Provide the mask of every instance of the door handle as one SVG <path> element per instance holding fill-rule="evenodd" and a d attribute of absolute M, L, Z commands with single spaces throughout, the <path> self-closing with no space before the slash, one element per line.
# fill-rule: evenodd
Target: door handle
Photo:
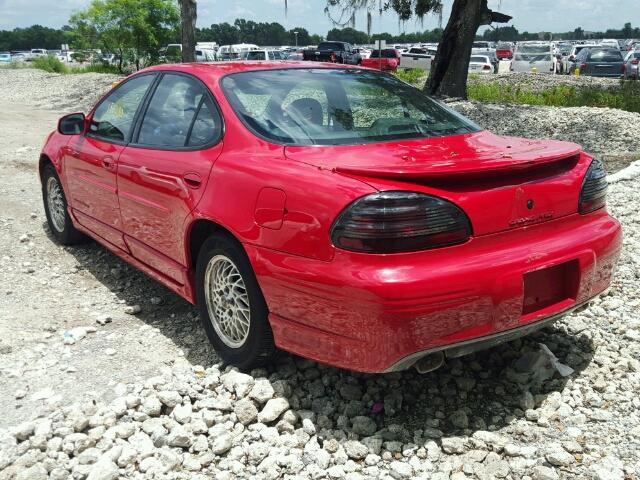
<path fill-rule="evenodd" d="M 200 175 L 199 175 L 195 173 L 186 173 L 183 177 L 184 180 L 187 185 L 188 186 L 195 189 L 199 188 L 202 182 Z"/>
<path fill-rule="evenodd" d="M 102 158 L 102 165 L 105 170 L 111 171 L 115 170 L 115 163 L 112 157 L 107 156 Z"/>

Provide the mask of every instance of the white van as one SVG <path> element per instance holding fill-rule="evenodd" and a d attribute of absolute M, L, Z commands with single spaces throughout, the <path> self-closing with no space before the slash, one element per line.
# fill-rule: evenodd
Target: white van
<path fill-rule="evenodd" d="M 261 50 L 258 46 L 254 44 L 236 44 L 232 45 L 224 45 L 219 48 L 218 53 L 219 60 L 227 61 L 231 60 L 244 59 L 249 51 Z"/>

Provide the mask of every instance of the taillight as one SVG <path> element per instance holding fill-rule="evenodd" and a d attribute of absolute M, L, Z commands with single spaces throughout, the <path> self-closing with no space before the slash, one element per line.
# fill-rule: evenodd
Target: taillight
<path fill-rule="evenodd" d="M 336 54 L 333 52 L 331 52 L 330 55 L 330 60 L 333 62 L 335 62 L 337 57 L 336 58 Z"/>
<path fill-rule="evenodd" d="M 636 65 L 638 65 L 640 62 L 640 60 L 636 58 L 632 60 L 631 59 L 631 64 Z"/>
<path fill-rule="evenodd" d="M 406 191 L 386 191 L 368 195 L 353 202 L 338 216 L 331 229 L 331 238 L 335 246 L 346 250 L 371 253 L 394 253 L 416 251 L 459 244 L 468 240 L 471 234 L 471 225 L 465 213 L 458 207 L 452 203 L 442 199 L 424 194 Z"/>
<path fill-rule="evenodd" d="M 585 176 L 580 194 L 579 207 L 579 213 L 585 214 L 596 210 L 605 206 L 606 202 L 607 182 L 606 177 L 606 173 L 600 160 L 593 160 Z"/>
<path fill-rule="evenodd" d="M 587 65 L 586 63 L 582 63 L 580 66 L 581 73 L 582 72 L 586 71 Z"/>
<path fill-rule="evenodd" d="M 483 68 L 483 70 L 490 70 L 493 68 L 489 65 L 484 65 Z"/>

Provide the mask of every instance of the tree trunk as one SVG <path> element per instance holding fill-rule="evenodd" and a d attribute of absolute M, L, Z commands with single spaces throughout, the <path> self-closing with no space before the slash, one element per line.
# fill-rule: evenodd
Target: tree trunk
<path fill-rule="evenodd" d="M 451 15 L 443 33 L 443 37 L 439 44 L 436 56 L 433 62 L 428 80 L 424 88 L 425 92 L 431 95 L 466 98 L 466 87 L 468 75 L 468 68 L 472 47 L 478 28 L 491 12 L 487 6 L 487 0 L 454 0 Z"/>
<path fill-rule="evenodd" d="M 197 8 L 196 0 L 180 0 L 181 12 L 181 27 L 182 55 L 182 61 L 185 63 L 192 63 L 196 61 L 196 56 L 195 52 L 196 46 L 196 30 Z"/>

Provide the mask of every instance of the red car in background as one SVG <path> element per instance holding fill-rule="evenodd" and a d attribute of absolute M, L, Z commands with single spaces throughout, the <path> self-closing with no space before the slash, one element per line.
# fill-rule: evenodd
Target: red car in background
<path fill-rule="evenodd" d="M 621 227 L 605 210 L 606 177 L 602 164 L 573 143 L 496 136 L 389 74 L 363 68 L 298 62 L 230 62 L 218 64 L 159 65 L 140 71 L 117 85 L 87 114 L 65 115 L 42 149 L 39 166 L 46 217 L 53 236 L 60 244 L 71 245 L 90 237 L 198 307 L 207 336 L 225 361 L 246 369 L 270 361 L 277 347 L 324 363 L 365 372 L 399 371 L 414 365 L 422 372 L 437 367 L 445 357 L 455 357 L 527 334 L 584 304 L 609 286 L 621 247 Z"/>
<path fill-rule="evenodd" d="M 512 59 L 513 57 L 514 52 L 513 51 L 513 47 L 509 45 L 498 45 L 496 49 L 496 55 L 499 60 L 501 60 Z"/>
<path fill-rule="evenodd" d="M 387 71 L 396 72 L 400 64 L 401 58 L 400 52 L 395 49 L 383 49 L 381 50 L 373 50 L 370 57 L 362 60 L 361 65 L 365 67 L 383 71 Z"/>

